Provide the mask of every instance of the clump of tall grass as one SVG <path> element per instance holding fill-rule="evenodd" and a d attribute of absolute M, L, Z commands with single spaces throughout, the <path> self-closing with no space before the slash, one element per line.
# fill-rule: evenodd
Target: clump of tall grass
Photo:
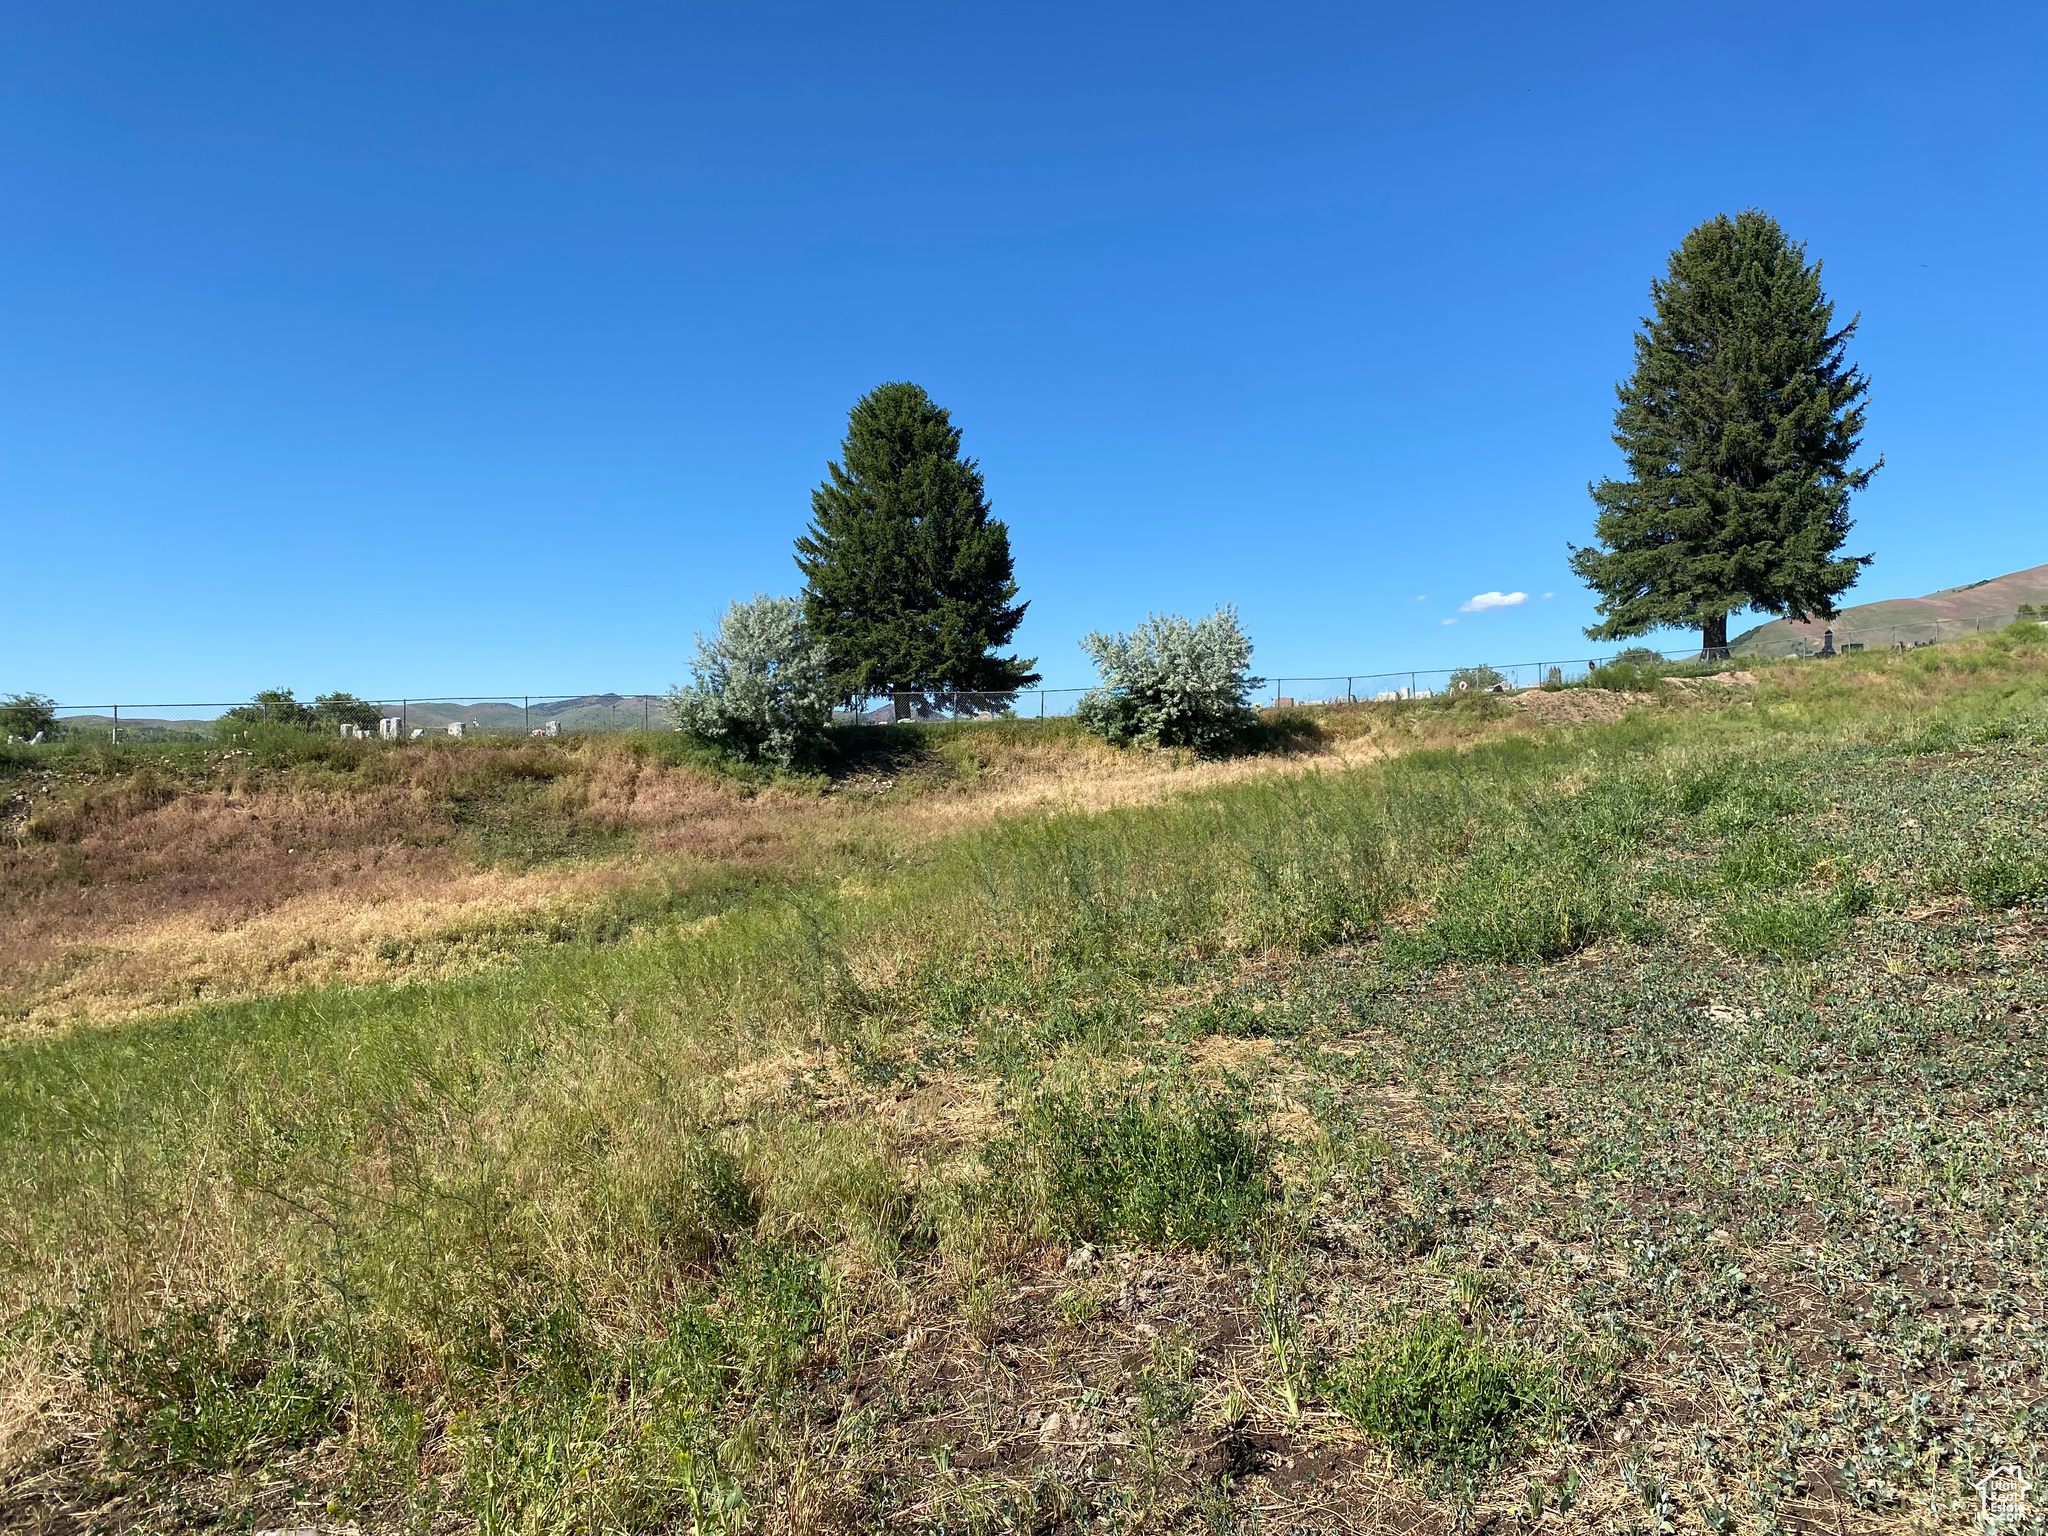
<path fill-rule="evenodd" d="M 1651 937 L 1655 926 L 1632 906 L 1615 870 L 1597 863 L 1548 859 L 1512 848 L 1476 857 L 1445 889 L 1424 940 L 1424 952 L 1448 959 L 1507 964 L 1558 959 L 1583 949 L 1614 932 L 1625 931 L 1632 937 Z"/>
<path fill-rule="evenodd" d="M 1436 1489 L 1471 1494 L 1539 1434 L 1556 1425 L 1564 1410 L 1561 1373 L 1522 1350 L 1470 1334 L 1452 1320 L 1432 1314 L 1373 1339 L 1338 1363 L 1325 1389 L 1333 1406 L 1389 1451 L 1397 1467 Z"/>
<path fill-rule="evenodd" d="M 1039 1091 L 1024 1104 L 1012 1135 L 993 1146 L 988 1156 L 996 1181 L 1033 1206 L 1046 1233 L 1066 1241 L 1116 1240 L 1202 1249 L 1218 1247 L 1248 1230 L 1259 1219 L 1274 1191 L 1270 1147 L 1241 1092 L 1149 1077 L 1123 1084 L 1059 1086 Z"/>
<path fill-rule="evenodd" d="M 1978 860 L 1967 869 L 1962 878 L 1963 888 L 1977 907 L 1985 911 L 1998 911 L 2048 899 L 2048 858 L 1994 855 Z"/>
<path fill-rule="evenodd" d="M 331 1434 L 343 1420 L 350 1387 L 333 1341 L 316 1328 L 295 1333 L 261 1310 L 215 1303 L 175 1310 L 129 1337 L 101 1335 L 93 1339 L 86 1379 L 117 1405 L 107 1441 L 110 1464 L 124 1470 L 221 1470 L 253 1464 L 266 1456 L 312 1444 Z"/>
<path fill-rule="evenodd" d="M 1835 947 L 1842 929 L 1870 907 L 1874 898 L 1869 888 L 1855 877 L 1841 879 L 1819 896 L 1750 894 L 1740 897 L 1717 916 L 1714 926 L 1715 938 L 1733 954 L 1790 960 L 1811 960 Z"/>

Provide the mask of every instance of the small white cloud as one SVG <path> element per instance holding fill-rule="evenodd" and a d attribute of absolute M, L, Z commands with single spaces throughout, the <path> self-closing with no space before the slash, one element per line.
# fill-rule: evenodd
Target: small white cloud
<path fill-rule="evenodd" d="M 1450 617 L 1440 621 L 1442 625 L 1454 625 L 1459 621 L 1454 617 Z"/>
<path fill-rule="evenodd" d="M 1546 592 L 1542 594 L 1542 600 L 1550 600 L 1554 598 L 1556 594 L 1553 592 Z"/>
<path fill-rule="evenodd" d="M 1427 595 L 1416 595 L 1410 599 L 1410 601 L 1417 602 L 1423 602 L 1427 601 Z"/>
<path fill-rule="evenodd" d="M 1460 605 L 1460 612 L 1480 612 L 1519 605 L 1527 601 L 1527 594 L 1523 592 L 1502 593 L 1496 590 L 1476 595 Z"/>

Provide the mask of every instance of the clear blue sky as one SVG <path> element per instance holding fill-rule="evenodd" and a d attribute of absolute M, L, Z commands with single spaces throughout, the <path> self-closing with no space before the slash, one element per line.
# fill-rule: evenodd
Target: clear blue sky
<path fill-rule="evenodd" d="M 1810 244 L 1875 382 L 1867 451 L 1889 464 L 1858 504 L 1853 549 L 1878 555 L 1855 597 L 1906 596 L 2048 560 L 2042 457 L 2048 414 L 2048 6 L 2016 4 L 1335 5 L 9 4 L 0 22 L 0 466 L 0 691 L 34 688 L 76 702 L 239 698 L 266 684 L 373 694 L 654 688 L 685 679 L 692 638 L 732 596 L 797 587 L 789 550 L 855 396 L 882 380 L 915 379 L 952 410 L 1010 532 L 1030 612 L 1019 640 L 1056 685 L 1087 681 L 1081 633 L 1235 600 L 1270 675 L 1584 655 L 1591 602 L 1565 568 L 1565 543 L 1591 536 L 1586 481 L 1612 469 L 1611 400 L 1651 278 L 1691 224 L 1759 205 Z M 1529 593 L 1523 605 L 1460 615 L 1459 603 L 1485 591 Z"/>

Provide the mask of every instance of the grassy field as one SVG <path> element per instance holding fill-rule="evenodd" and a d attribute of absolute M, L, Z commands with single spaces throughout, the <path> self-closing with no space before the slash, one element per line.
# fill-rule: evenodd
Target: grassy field
<path fill-rule="evenodd" d="M 1936 1530 L 1967 1525 L 1992 1466 L 2048 1472 L 2042 1317 L 2048 913 L 2048 632 L 2034 627 L 1930 651 L 1763 671 L 1755 689 L 1667 690 L 1608 722 L 1548 725 L 1493 700 L 1377 707 L 1324 729 L 1377 750 L 1096 784 L 1093 807 L 1002 794 L 896 803 L 915 835 L 859 835 L 712 904 L 642 912 L 612 930 L 519 949 L 477 973 L 292 991 L 19 1039 L 0 1054 L 1 1523 L 11 1529 L 707 1530 Z"/>
<path fill-rule="evenodd" d="M 0 1039 L 308 985 L 428 979 L 498 968 L 535 947 L 610 935 L 663 916 L 703 916 L 754 890 L 886 865 L 899 847 L 1027 809 L 1105 807 L 1210 783 L 1468 734 L 1479 721 L 1449 717 L 1275 724 L 1277 751 L 1225 765 L 1131 758 L 1081 737 L 1068 721 L 976 723 L 846 732 L 832 771 L 797 777 L 749 772 L 672 733 L 390 745 L 258 727 L 226 739 L 123 743 L 73 739 L 34 748 L 0 747 Z"/>

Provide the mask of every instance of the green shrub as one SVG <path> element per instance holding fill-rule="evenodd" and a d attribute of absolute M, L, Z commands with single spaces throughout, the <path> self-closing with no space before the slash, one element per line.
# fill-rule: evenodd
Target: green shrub
<path fill-rule="evenodd" d="M 360 728 L 376 727 L 385 712 L 380 705 L 360 699 L 347 691 L 316 696 L 310 712 L 310 723 L 317 727 L 336 727 L 345 723 Z"/>
<path fill-rule="evenodd" d="M 1080 642 L 1097 667 L 1102 685 L 1084 697 L 1076 713 L 1083 727 L 1113 744 L 1152 747 L 1190 747 L 1207 753 L 1225 749 L 1245 734 L 1256 721 L 1248 697 L 1260 681 L 1248 672 L 1253 645 L 1239 626 L 1234 607 L 1224 605 L 1197 622 L 1178 615 L 1154 615 L 1130 634 L 1090 633 Z"/>
<path fill-rule="evenodd" d="M 1051 1235 L 1068 1240 L 1127 1239 L 1154 1245 L 1179 1244 L 1198 1249 L 1214 1248 L 1248 1228 L 1266 1207 L 1273 1181 L 1270 1151 L 1242 1096 L 1190 1084 L 1149 1081 L 1105 1087 L 1072 1087 L 1043 1090 L 1026 1105 L 1014 1136 L 991 1151 L 997 1175 L 1022 1174 L 1036 1186 Z"/>
<path fill-rule="evenodd" d="M 337 732 L 314 731 L 301 724 L 241 718 L 231 712 L 211 724 L 208 732 L 214 744 L 249 753 L 254 764 L 269 768 L 290 768 L 316 764 L 341 772 L 351 772 L 363 763 L 372 747 L 367 741 L 342 739 Z"/>
<path fill-rule="evenodd" d="M 1473 1490 L 1527 1445 L 1531 1436 L 1554 1425 L 1562 1410 L 1559 1374 L 1520 1350 L 1471 1336 L 1449 1319 L 1429 1315 L 1364 1347 L 1338 1364 L 1325 1389 L 1331 1403 L 1363 1431 L 1388 1449 L 1400 1469 L 1441 1489 Z"/>
<path fill-rule="evenodd" d="M 288 688 L 258 690 L 250 703 L 230 710 L 221 718 L 225 721 L 288 726 L 306 728 L 312 721 L 312 711 L 310 707 L 296 700 L 293 690 Z"/>
<path fill-rule="evenodd" d="M 1617 658 L 1590 670 L 1585 680 L 1585 686 L 1615 691 L 1632 692 L 1657 692 L 1662 686 L 1662 676 L 1658 668 Z"/>
<path fill-rule="evenodd" d="M 1986 912 L 2002 910 L 2048 898 L 2048 860 L 1994 856 L 1977 861 L 1964 873 L 1962 885 L 1975 905 Z"/>
<path fill-rule="evenodd" d="M 1447 692 L 1486 692 L 1491 691 L 1505 682 L 1503 674 L 1489 665 L 1482 664 L 1477 666 L 1457 669 L 1450 674 L 1447 685 Z"/>
<path fill-rule="evenodd" d="M 808 629 L 799 600 L 758 594 L 748 603 L 731 603 L 712 641 L 698 635 L 691 688 L 671 690 L 667 706 L 678 727 L 743 758 L 788 766 L 815 758 L 826 740 L 833 704 L 831 657 L 825 645 Z"/>
<path fill-rule="evenodd" d="M 27 740 L 37 735 L 54 733 L 56 725 L 55 700 L 35 693 L 17 693 L 0 698 L 0 738 L 17 737 Z"/>

